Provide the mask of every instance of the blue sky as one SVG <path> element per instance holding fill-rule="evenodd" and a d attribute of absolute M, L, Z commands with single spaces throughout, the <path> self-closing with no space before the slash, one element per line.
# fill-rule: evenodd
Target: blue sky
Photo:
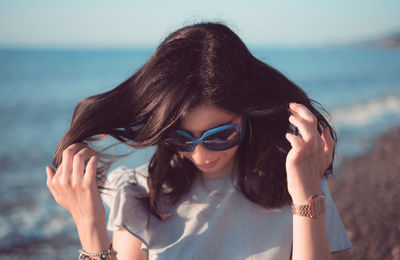
<path fill-rule="evenodd" d="M 171 0 L 158 1 L 154 0 L 143 1 L 127 0 L 114 1 L 108 0 L 85 1 L 69 0 L 0 0 L 0 46 L 61 47 L 120 47 L 153 46 L 158 44 L 171 32 L 185 25 L 204 20 L 223 21 L 235 31 L 247 44 L 273 46 L 312 46 L 328 44 L 345 43 L 382 36 L 400 30 L 400 20 L 399 16 L 400 0 L 338 0 L 334 1 L 314 0 L 290 1 L 250 0 L 246 1 L 226 0 L 189 0 L 185 1 Z"/>

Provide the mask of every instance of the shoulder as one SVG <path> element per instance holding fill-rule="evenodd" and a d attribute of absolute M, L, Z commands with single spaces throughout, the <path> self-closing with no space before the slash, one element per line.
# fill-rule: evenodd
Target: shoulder
<path fill-rule="evenodd" d="M 125 166 L 121 166 L 109 172 L 106 176 L 104 183 L 104 187 L 109 188 L 115 188 L 119 189 L 131 184 L 137 185 L 141 186 L 147 190 L 148 165 L 148 163 L 133 169 Z"/>
<path fill-rule="evenodd" d="M 114 204 L 115 198 L 120 198 L 124 200 L 131 199 L 139 197 L 146 197 L 149 191 L 147 182 L 148 172 L 148 163 L 134 169 L 121 166 L 109 172 L 105 177 L 102 187 L 101 193 L 103 201 L 108 205 Z"/>

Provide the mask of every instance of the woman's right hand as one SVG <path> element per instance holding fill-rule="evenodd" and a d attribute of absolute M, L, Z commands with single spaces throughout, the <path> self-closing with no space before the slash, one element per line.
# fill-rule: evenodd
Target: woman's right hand
<path fill-rule="evenodd" d="M 62 161 L 56 172 L 50 167 L 46 167 L 47 177 L 47 185 L 57 203 L 67 209 L 72 216 L 78 228 L 82 225 L 92 224 L 93 225 L 105 223 L 106 213 L 96 183 L 96 171 L 99 160 L 95 155 L 94 151 L 88 148 L 87 144 L 81 143 L 77 143 L 71 145 L 64 150 L 62 154 Z M 89 158 L 87 165 L 85 171 L 85 163 Z"/>

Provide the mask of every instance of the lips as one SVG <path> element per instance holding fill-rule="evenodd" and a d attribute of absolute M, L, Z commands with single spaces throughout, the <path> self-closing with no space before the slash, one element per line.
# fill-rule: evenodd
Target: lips
<path fill-rule="evenodd" d="M 206 169 L 214 167 L 217 163 L 218 162 L 218 158 L 217 160 L 213 161 L 212 162 L 199 165 L 198 166 L 199 168 L 203 168 Z"/>

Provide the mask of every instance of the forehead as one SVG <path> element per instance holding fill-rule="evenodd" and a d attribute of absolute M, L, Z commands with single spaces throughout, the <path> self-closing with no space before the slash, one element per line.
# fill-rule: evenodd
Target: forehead
<path fill-rule="evenodd" d="M 209 129 L 214 128 L 223 124 L 234 123 L 239 123 L 240 119 L 239 115 L 223 110 L 220 108 L 213 105 L 207 104 L 201 104 L 192 109 L 186 113 L 185 113 L 180 122 L 179 128 L 186 131 L 196 134 L 201 133 Z"/>

